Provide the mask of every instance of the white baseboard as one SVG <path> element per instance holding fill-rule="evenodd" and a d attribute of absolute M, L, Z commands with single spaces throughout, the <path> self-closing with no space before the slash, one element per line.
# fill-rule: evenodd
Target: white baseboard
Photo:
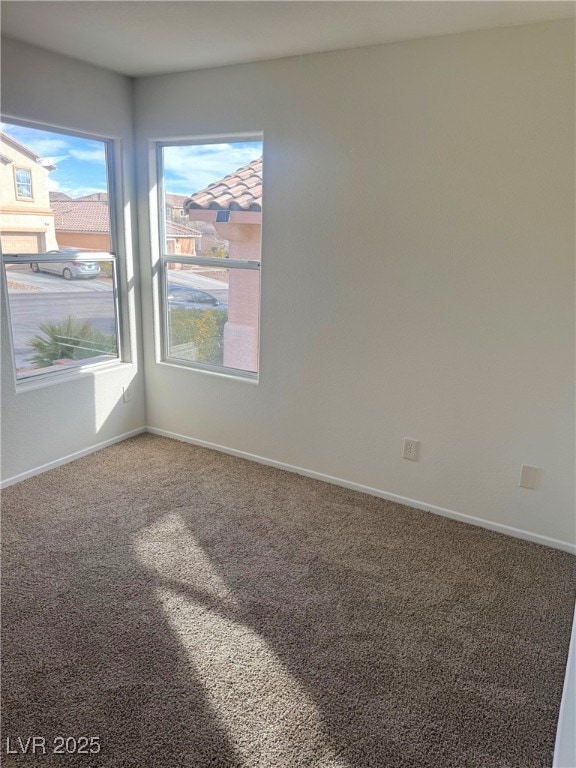
<path fill-rule="evenodd" d="M 37 467 L 12 477 L 6 479 L 0 482 L 0 489 L 2 489 L 47 471 L 63 465 L 117 443 L 129 438 L 147 431 L 145 427 L 141 427 L 84 449 L 65 456 L 61 458 Z"/>
<path fill-rule="evenodd" d="M 425 511 L 480 527 L 568 552 L 576 555 L 576 545 L 551 538 L 542 535 L 475 517 L 413 499 L 386 492 L 382 490 L 310 470 L 221 445 L 193 438 L 166 430 L 159 429 L 152 427 L 147 427 L 147 432 L 204 447 L 273 467 L 295 473 L 388 500 L 413 508 Z"/>
<path fill-rule="evenodd" d="M 343 479 L 232 448 L 153 427 L 141 427 L 32 469 L 28 471 L 6 479 L 0 482 L 0 489 L 4 488 L 95 452 L 113 444 L 145 432 L 162 436 L 207 448 L 333 484 L 381 498 L 414 508 L 536 543 L 576 554 L 576 545 L 551 538 L 538 534 L 497 523 L 426 503 L 422 501 L 409 498 Z"/>
<path fill-rule="evenodd" d="M 572 628 L 572 632 L 568 655 L 563 691 L 559 714 L 553 762 L 553 768 L 574 768 L 576 764 L 576 730 L 574 726 L 576 719 L 576 608 Z"/>

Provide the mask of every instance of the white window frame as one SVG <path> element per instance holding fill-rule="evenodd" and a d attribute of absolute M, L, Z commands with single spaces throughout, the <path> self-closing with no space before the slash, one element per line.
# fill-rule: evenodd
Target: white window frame
<path fill-rule="evenodd" d="M 33 186 L 32 173 L 31 169 L 19 166 L 14 166 L 14 173 L 15 195 L 17 200 L 28 201 L 34 201 Z M 29 182 L 18 182 L 18 172 L 23 171 L 27 173 L 29 177 Z M 24 195 L 20 194 L 19 189 L 19 185 L 21 185 L 24 184 L 30 188 L 30 195 Z"/>
<path fill-rule="evenodd" d="M 105 161 L 107 184 L 111 250 L 107 252 L 97 251 L 84 251 L 82 255 L 74 256 L 74 261 L 103 262 L 112 264 L 113 305 L 115 318 L 114 331 L 116 337 L 117 355 L 113 360 L 93 361 L 89 363 L 63 367 L 59 370 L 46 370 L 40 369 L 32 375 L 18 378 L 16 371 L 12 320 L 5 265 L 59 262 L 66 260 L 60 255 L 48 252 L 29 254 L 31 253 L 4 254 L 0 248 L 0 266 L 2 273 L 3 299 L 7 308 L 11 363 L 15 392 L 25 391 L 61 381 L 78 378 L 88 373 L 114 367 L 129 361 L 129 346 L 127 337 L 124 301 L 120 301 L 120 287 L 123 282 L 118 257 L 118 244 L 120 237 L 118 222 L 120 187 L 117 182 L 116 169 L 120 164 L 119 141 L 114 139 L 58 126 L 37 123 L 3 114 L 1 120 L 9 124 L 101 142 L 105 149 Z"/>
<path fill-rule="evenodd" d="M 158 254 L 156 274 L 158 278 L 157 289 L 157 305 L 155 315 L 159 318 L 157 340 L 159 344 L 159 362 L 189 369 L 218 374 L 242 380 L 258 383 L 260 374 L 261 300 L 261 260 L 245 260 L 196 256 L 188 256 L 167 253 L 166 214 L 163 159 L 162 155 L 164 147 L 215 144 L 257 141 L 264 142 L 262 131 L 253 133 L 202 137 L 192 137 L 173 140 L 167 139 L 159 139 L 151 142 L 153 157 L 153 169 L 152 176 L 156 181 L 157 196 L 156 201 L 156 214 L 153 219 L 152 233 L 156 229 L 158 240 Z M 187 264 L 210 267 L 257 270 L 259 274 L 258 313 L 258 371 L 252 372 L 227 366 L 186 360 L 169 355 L 169 329 L 167 291 L 167 263 Z M 153 246 L 153 253 L 157 250 Z M 262 241 L 262 229 L 260 236 Z"/>

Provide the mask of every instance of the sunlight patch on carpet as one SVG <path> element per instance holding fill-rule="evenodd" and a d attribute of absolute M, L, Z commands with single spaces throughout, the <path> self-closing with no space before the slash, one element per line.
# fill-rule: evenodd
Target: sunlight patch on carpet
<path fill-rule="evenodd" d="M 247 764 L 288 765 L 302 758 L 302 732 L 307 734 L 306 749 L 317 768 L 350 768 L 349 762 L 336 754 L 326 740 L 321 717 L 309 694 L 286 668 L 265 640 L 243 621 L 236 601 L 214 569 L 209 559 L 179 515 L 171 512 L 134 536 L 134 549 L 141 563 L 156 574 L 158 582 L 155 592 L 169 623 L 201 681 L 214 713 L 241 757 Z"/>

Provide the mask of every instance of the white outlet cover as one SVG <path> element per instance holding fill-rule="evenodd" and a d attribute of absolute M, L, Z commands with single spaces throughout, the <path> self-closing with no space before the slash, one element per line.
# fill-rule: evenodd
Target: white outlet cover
<path fill-rule="evenodd" d="M 414 461 L 417 461 L 419 452 L 420 442 L 416 440 L 409 438 L 404 438 L 403 458 Z"/>
<path fill-rule="evenodd" d="M 526 465 L 522 465 L 521 476 L 519 486 L 525 488 L 535 490 L 538 486 L 540 471 L 541 470 L 537 467 Z"/>

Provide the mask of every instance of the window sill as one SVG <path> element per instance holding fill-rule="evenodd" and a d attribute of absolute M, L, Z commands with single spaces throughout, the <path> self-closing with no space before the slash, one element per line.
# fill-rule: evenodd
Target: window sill
<path fill-rule="evenodd" d="M 20 380 L 16 382 L 15 389 L 16 395 L 52 386 L 58 385 L 120 370 L 134 369 L 133 363 L 115 360 L 108 362 L 104 362 L 72 369 L 65 369 L 61 371 L 52 371 L 44 375 L 40 374 L 25 380 Z"/>
<path fill-rule="evenodd" d="M 224 370 L 214 369 L 200 365 L 181 363 L 174 360 L 157 361 L 157 366 L 181 370 L 181 371 L 194 372 L 205 374 L 244 383 L 255 385 L 259 384 L 259 374 L 255 374 L 238 372 L 232 372 Z"/>

